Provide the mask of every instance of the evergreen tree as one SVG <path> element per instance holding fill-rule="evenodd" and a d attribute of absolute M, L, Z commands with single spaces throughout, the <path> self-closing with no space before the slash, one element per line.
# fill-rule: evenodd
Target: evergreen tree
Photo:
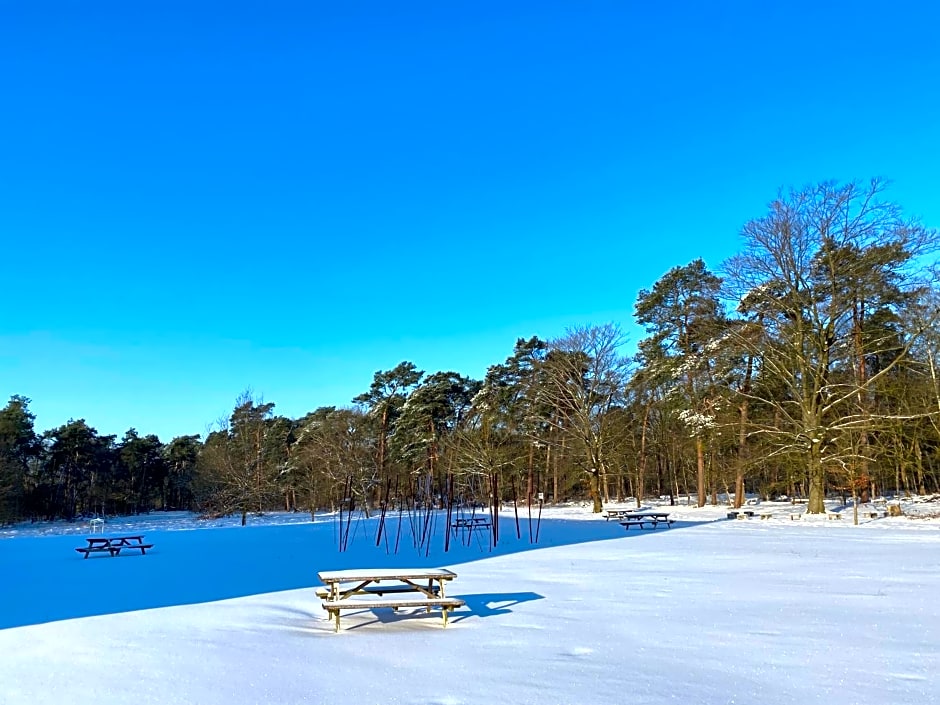
<path fill-rule="evenodd" d="M 0 412 L 0 525 L 20 519 L 23 514 L 29 463 L 40 456 L 41 446 L 33 425 L 35 417 L 28 409 L 30 400 L 22 396 L 14 395 Z"/>
<path fill-rule="evenodd" d="M 706 500 L 705 445 L 709 430 L 715 426 L 713 384 L 706 344 L 722 328 L 724 319 L 718 295 L 722 281 L 709 271 L 700 258 L 685 266 L 673 268 L 656 283 L 651 290 L 641 290 L 635 308 L 636 319 L 652 335 L 641 347 L 649 361 L 657 365 L 659 377 L 664 376 L 672 381 L 671 393 L 682 396 L 682 406 L 679 415 L 695 442 L 698 506 L 703 506 Z"/>
<path fill-rule="evenodd" d="M 186 435 L 175 438 L 163 448 L 163 454 L 167 469 L 166 479 L 163 489 L 163 506 L 168 509 L 190 509 L 193 501 L 192 487 L 196 472 L 198 457 L 202 446 L 199 435 Z"/>
<path fill-rule="evenodd" d="M 152 434 L 142 437 L 137 433 L 136 429 L 131 428 L 126 432 L 117 449 L 117 458 L 110 493 L 115 505 L 120 513 L 139 513 L 153 508 L 162 497 L 167 471 L 163 445 L 157 436 Z"/>
<path fill-rule="evenodd" d="M 369 416 L 377 426 L 375 457 L 375 472 L 378 482 L 389 480 L 389 442 L 402 409 L 411 391 L 422 379 L 424 372 L 417 369 L 413 363 L 404 361 L 391 370 L 376 372 L 369 391 L 354 398 L 353 403 L 365 405 Z M 367 509 L 371 507 L 373 499 L 370 495 L 366 500 Z"/>
<path fill-rule="evenodd" d="M 40 482 L 44 497 L 45 514 L 51 518 L 60 517 L 71 519 L 80 514 L 109 514 L 115 509 L 107 503 L 115 463 L 114 436 L 99 436 L 97 430 L 87 425 L 84 419 L 78 419 L 45 433 L 44 438 L 48 446 Z"/>

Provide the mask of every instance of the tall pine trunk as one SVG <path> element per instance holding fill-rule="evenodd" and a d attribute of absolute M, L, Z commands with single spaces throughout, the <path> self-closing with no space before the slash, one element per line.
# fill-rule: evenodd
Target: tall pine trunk
<path fill-rule="evenodd" d="M 701 436 L 695 436 L 697 468 L 697 507 L 703 507 L 706 503 L 706 482 L 705 473 L 704 450 L 704 444 Z"/>

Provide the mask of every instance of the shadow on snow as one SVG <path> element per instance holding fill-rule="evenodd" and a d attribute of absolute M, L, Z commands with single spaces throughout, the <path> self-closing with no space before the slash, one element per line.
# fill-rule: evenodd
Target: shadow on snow
<path fill-rule="evenodd" d="M 318 586 L 318 571 L 363 567 L 452 567 L 483 558 L 543 548 L 667 533 L 682 527 L 680 522 L 669 529 L 626 531 L 614 521 L 543 519 L 537 528 L 520 517 L 518 535 L 513 517 L 501 517 L 499 544 L 490 548 L 487 531 L 462 542 L 452 534 L 449 550 L 444 552 L 444 514 L 436 514 L 429 526 L 431 540 L 422 546 L 415 545 L 408 521 L 399 528 L 396 518 L 388 520 L 384 539 L 376 546 L 377 519 L 358 519 L 351 528 L 345 552 L 338 550 L 339 525 L 332 520 L 303 524 L 255 526 L 215 529 L 147 531 L 146 541 L 155 545 L 146 555 L 130 554 L 112 558 L 105 553 L 85 559 L 73 549 L 84 544 L 81 536 L 21 537 L 0 541 L 0 562 L 6 575 L 0 585 L 0 629 L 68 619 L 211 601 Z M 456 583 L 453 596 L 464 599 L 471 613 L 479 617 L 497 613 L 520 601 L 540 598 L 533 593 L 474 595 L 461 595 Z"/>

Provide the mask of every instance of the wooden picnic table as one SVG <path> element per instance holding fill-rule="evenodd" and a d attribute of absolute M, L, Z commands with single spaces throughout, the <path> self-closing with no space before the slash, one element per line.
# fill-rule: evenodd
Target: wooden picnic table
<path fill-rule="evenodd" d="M 482 515 L 480 516 L 462 517 L 454 519 L 450 526 L 455 539 L 459 539 L 465 546 L 470 546 L 473 538 L 475 534 L 477 543 L 483 549 L 484 539 L 491 549 L 493 544 L 493 525 L 491 520 L 488 516 Z"/>
<path fill-rule="evenodd" d="M 106 552 L 112 557 L 120 555 L 121 550 L 140 550 L 141 555 L 145 555 L 147 549 L 152 548 L 154 544 L 144 544 L 142 535 L 132 535 L 130 536 L 100 536 L 86 537 L 87 546 L 76 548 L 76 551 L 84 554 L 83 558 L 87 559 L 91 553 Z"/>
<path fill-rule="evenodd" d="M 731 510 L 727 513 L 727 518 L 732 519 L 747 519 L 751 518 L 756 514 L 755 510 L 741 507 L 743 508 Z"/>
<path fill-rule="evenodd" d="M 669 512 L 653 511 L 645 511 L 641 510 L 628 512 L 622 515 L 619 522 L 627 530 L 632 526 L 636 526 L 642 530 L 647 525 L 652 529 L 656 529 L 660 524 L 664 524 L 668 529 L 675 520 L 669 518 Z"/>
<path fill-rule="evenodd" d="M 458 531 L 472 531 L 475 529 L 488 529 L 493 526 L 489 518 L 484 516 L 475 517 L 457 518 L 452 522 L 451 527 L 454 530 L 455 536 Z"/>
<path fill-rule="evenodd" d="M 445 597 L 444 584 L 456 578 L 456 574 L 450 570 L 437 568 L 424 568 L 408 569 L 393 568 L 389 569 L 359 569 L 319 572 L 318 577 L 325 587 L 316 592 L 322 600 L 322 606 L 335 621 L 335 632 L 340 630 L 340 612 L 345 609 L 410 608 L 423 608 L 429 613 L 434 607 L 442 609 L 444 627 L 446 627 L 449 610 L 465 605 L 463 600 Z"/>

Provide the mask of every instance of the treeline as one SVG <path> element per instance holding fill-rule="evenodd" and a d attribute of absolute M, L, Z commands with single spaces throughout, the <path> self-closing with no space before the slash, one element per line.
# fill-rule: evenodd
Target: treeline
<path fill-rule="evenodd" d="M 380 512 L 415 506 L 485 506 L 500 500 L 530 504 L 588 498 L 598 512 L 611 499 L 688 494 L 701 505 L 726 493 L 740 503 L 746 490 L 766 497 L 803 495 L 811 512 L 821 512 L 826 493 L 866 496 L 886 491 L 927 494 L 940 492 L 940 348 L 937 234 L 883 199 L 883 181 L 823 184 L 779 194 L 765 215 L 744 225 L 742 251 L 713 273 L 700 259 L 671 270 L 637 298 L 634 316 L 647 332 L 632 358 L 624 357 L 624 339 L 617 323 L 573 328 L 556 340 L 519 339 L 511 355 L 476 381 L 452 372 L 424 373 L 408 361 L 376 374 L 370 388 L 345 408 L 321 407 L 297 420 L 274 414 L 275 405 L 242 394 L 226 424 L 206 437 L 184 436 L 165 443 L 130 429 L 123 437 L 102 436 L 81 420 L 37 434 L 26 398 L 15 395 L 0 413 L 0 521 L 179 508 L 217 515 L 281 509 L 310 511 L 355 507 Z"/>

